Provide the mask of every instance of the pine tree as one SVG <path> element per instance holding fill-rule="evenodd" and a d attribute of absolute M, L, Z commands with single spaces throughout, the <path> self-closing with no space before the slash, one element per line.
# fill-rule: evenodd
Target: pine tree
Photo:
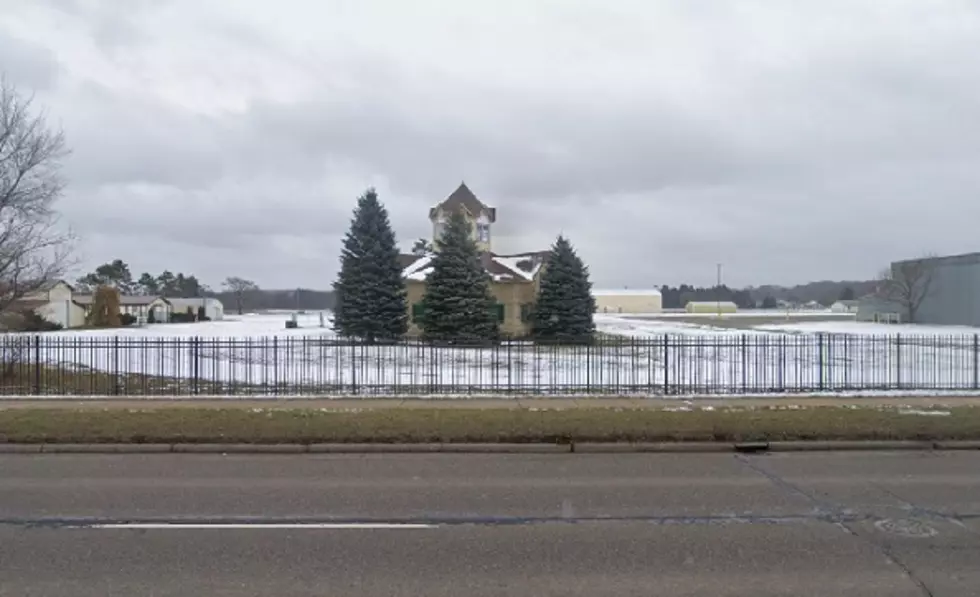
<path fill-rule="evenodd" d="M 532 316 L 532 336 L 539 340 L 551 342 L 580 342 L 591 341 L 594 330 L 593 315 L 595 311 L 595 301 L 591 291 L 588 270 L 567 239 L 560 235 L 552 248 L 541 276 L 539 292 Z"/>
<path fill-rule="evenodd" d="M 121 324 L 120 307 L 120 298 L 119 291 L 112 287 L 107 285 L 102 285 L 97 288 L 93 297 L 93 302 L 87 317 L 87 321 L 88 325 L 101 328 L 114 327 L 119 327 Z"/>
<path fill-rule="evenodd" d="M 499 324 L 495 300 L 490 291 L 490 278 L 483 266 L 477 247 L 471 237 L 470 224 L 460 212 L 454 212 L 451 217 L 440 239 L 436 240 L 438 250 L 432 260 L 432 271 L 426 279 L 426 291 L 422 302 L 424 306 L 421 322 L 424 337 L 433 340 L 461 343 L 479 343 L 495 340 L 499 334 Z"/>
<path fill-rule="evenodd" d="M 396 238 L 390 224 L 387 212 L 372 187 L 359 197 L 350 228 L 345 238 L 341 256 L 341 268 L 334 286 L 336 300 L 334 322 L 334 330 L 342 336 L 361 338 L 369 342 L 397 339 L 407 332 L 408 322 L 406 291 L 402 277 Z"/>

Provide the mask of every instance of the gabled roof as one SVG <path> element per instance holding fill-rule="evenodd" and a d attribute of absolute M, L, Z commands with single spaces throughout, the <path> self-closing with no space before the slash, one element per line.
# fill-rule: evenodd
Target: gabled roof
<path fill-rule="evenodd" d="M 486 213 L 491 223 L 495 222 L 496 216 L 496 209 L 488 206 L 478 199 L 463 181 L 458 188 L 443 201 L 430 209 L 429 216 L 430 220 L 435 217 L 439 209 L 450 212 L 453 212 L 461 208 L 465 209 L 469 214 L 475 217 L 482 213 Z"/>
<path fill-rule="evenodd" d="M 170 301 L 164 297 L 152 295 L 119 295 L 120 305 L 148 305 L 158 300 L 170 304 Z M 73 296 L 73 301 L 81 305 L 85 306 L 93 304 L 94 300 L 94 295 L 90 294 L 77 294 Z"/>

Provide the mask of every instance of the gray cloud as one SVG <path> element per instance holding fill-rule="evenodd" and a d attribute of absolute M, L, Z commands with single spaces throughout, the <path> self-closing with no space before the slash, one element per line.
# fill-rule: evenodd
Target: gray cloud
<path fill-rule="evenodd" d="M 407 6 L 382 0 L 338 6 L 285 0 L 275 4 L 245 1 L 231 14 L 215 1 L 134 2 L 117 11 L 90 0 L 47 0 L 0 16 L 0 67 L 20 86 L 34 91 L 64 126 L 74 150 L 63 211 L 83 237 L 87 265 L 122 256 L 138 270 L 187 269 L 215 283 L 227 275 L 247 275 L 268 286 L 327 286 L 336 270 L 338 248 L 356 196 L 370 184 L 380 189 L 403 244 L 430 232 L 425 211 L 464 179 L 482 198 L 501 209 L 494 240 L 501 252 L 545 248 L 560 231 L 573 238 L 599 285 L 712 283 L 717 261 L 733 284 L 790 283 L 809 279 L 871 277 L 888 260 L 922 253 L 977 250 L 971 225 L 980 215 L 974 196 L 980 188 L 980 8 L 967 1 L 807 1 L 785 6 L 759 0 L 734 4 L 617 2 L 613 8 L 591 1 L 498 2 L 492 14 L 464 5 L 422 1 Z"/>

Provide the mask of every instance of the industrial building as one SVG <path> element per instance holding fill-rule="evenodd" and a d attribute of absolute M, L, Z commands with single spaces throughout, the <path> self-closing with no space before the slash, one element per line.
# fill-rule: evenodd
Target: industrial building
<path fill-rule="evenodd" d="M 945 325 L 980 326 L 980 253 L 966 254 L 923 259 L 898 261 L 891 264 L 890 269 L 892 278 L 902 280 L 902 271 L 911 266 L 918 274 L 913 278 L 905 279 L 900 285 L 906 288 L 900 295 L 882 298 L 871 296 L 862 299 L 857 319 L 867 321 L 893 321 L 897 319 L 905 323 Z M 914 317 L 910 317 L 909 302 L 916 303 Z"/>
<path fill-rule="evenodd" d="M 685 306 L 686 313 L 716 313 L 729 314 L 737 312 L 737 306 L 734 302 L 726 301 L 688 301 Z"/>
<path fill-rule="evenodd" d="M 662 299 L 661 292 L 656 289 L 606 289 L 592 291 L 596 306 L 596 313 L 618 313 L 641 314 L 658 313 L 662 312 Z"/>
<path fill-rule="evenodd" d="M 980 252 L 960 255 L 932 258 L 924 261 L 929 265 L 930 282 L 915 315 L 915 323 L 928 324 L 980 326 Z M 894 273 L 903 262 L 897 262 L 891 265 Z"/>

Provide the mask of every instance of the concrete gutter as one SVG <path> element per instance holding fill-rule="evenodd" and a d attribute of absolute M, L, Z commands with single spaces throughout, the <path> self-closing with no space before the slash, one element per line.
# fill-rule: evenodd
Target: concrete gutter
<path fill-rule="evenodd" d="M 558 444 L 532 443 L 514 444 L 458 443 L 378 444 L 205 444 L 180 443 L 176 444 L 60 444 L 56 443 L 34 444 L 0 443 L 0 454 L 284 454 L 383 454 L 399 453 L 546 454 L 690 453 L 816 452 L 821 451 L 980 450 L 980 441 L 789 441 L 735 444 L 723 442 L 628 443 L 607 443 L 589 442 Z"/>

